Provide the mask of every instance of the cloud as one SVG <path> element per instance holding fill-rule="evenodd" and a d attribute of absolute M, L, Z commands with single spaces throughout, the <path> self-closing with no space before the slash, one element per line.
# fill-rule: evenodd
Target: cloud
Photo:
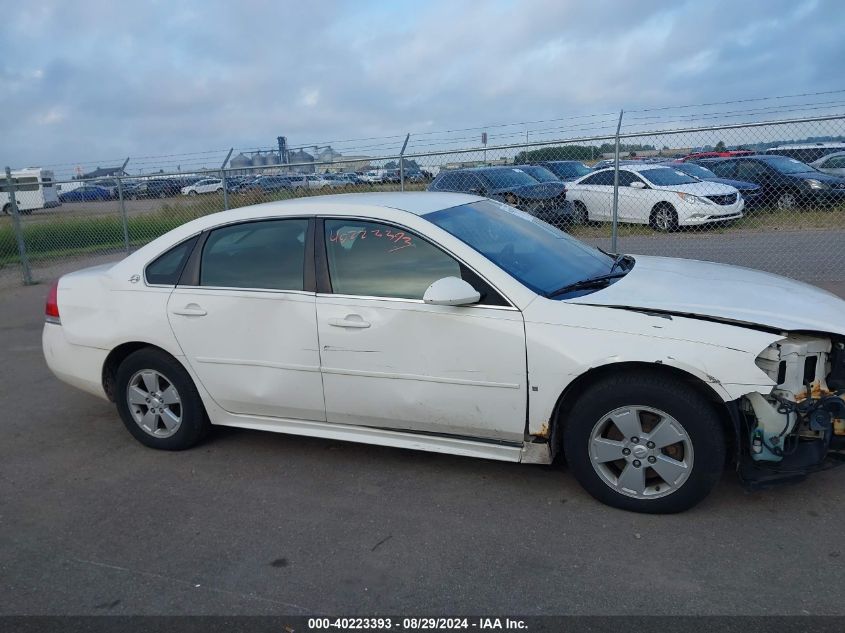
<path fill-rule="evenodd" d="M 277 135 L 287 135 L 292 145 L 395 134 L 395 138 L 336 145 L 375 153 L 399 149 L 405 133 L 465 128 L 500 122 L 535 121 L 685 103 L 700 103 L 843 88 L 840 75 L 829 62 L 845 59 L 844 15 L 837 0 L 659 1 L 492 0 L 482 4 L 471 0 L 377 3 L 281 3 L 263 0 L 241 2 L 119 3 L 92 0 L 75 2 L 43 0 L 6 9 L 0 28 L 0 139 L 0 164 L 88 164 L 114 158 L 273 145 Z M 615 126 L 615 114 L 569 123 L 569 131 Z M 523 128 L 492 131 L 503 143 L 525 133 Z M 531 125 L 532 135 L 557 126 L 560 135 L 565 123 Z M 411 148 L 423 149 L 426 141 L 412 136 Z M 183 167 L 207 158 L 178 158 Z M 145 165 L 138 157 L 130 165 Z"/>

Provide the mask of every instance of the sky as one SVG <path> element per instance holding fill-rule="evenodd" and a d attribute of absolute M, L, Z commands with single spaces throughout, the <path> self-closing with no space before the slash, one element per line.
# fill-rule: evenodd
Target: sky
<path fill-rule="evenodd" d="M 617 111 L 841 90 L 845 88 L 842 63 L 845 58 L 845 5 L 839 0 L 589 0 L 440 0 L 379 2 L 349 1 L 95 1 L 0 0 L 0 166 L 92 166 L 132 156 L 128 170 L 167 161 L 196 165 L 225 155 L 226 148 L 268 147 L 284 134 L 292 146 L 330 142 L 343 153 L 377 153 L 397 150 L 406 131 L 412 133 L 411 149 L 436 148 L 439 131 L 490 126 L 491 143 L 523 140 L 524 133 L 577 135 L 613 125 Z M 761 104 L 819 102 L 836 112 L 845 112 L 845 91 L 837 94 Z M 450 133 L 466 145 L 478 145 L 479 129 Z M 496 123 L 539 122 L 503 128 Z M 668 121 L 673 111 L 657 111 Z M 733 109 L 756 107 L 753 101 Z"/>

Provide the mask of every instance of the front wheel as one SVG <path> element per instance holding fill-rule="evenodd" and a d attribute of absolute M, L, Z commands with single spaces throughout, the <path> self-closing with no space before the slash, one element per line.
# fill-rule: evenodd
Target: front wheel
<path fill-rule="evenodd" d="M 616 508 L 647 513 L 673 513 L 689 509 L 706 497 L 720 478 L 725 461 L 726 447 L 722 424 L 713 405 L 689 384 L 673 377 L 654 373 L 625 373 L 594 384 L 579 397 L 565 423 L 563 438 L 565 455 L 576 479 L 595 498 Z"/>
<path fill-rule="evenodd" d="M 192 190 L 190 191 L 189 192 L 189 196 L 196 196 L 198 191 Z"/>
<path fill-rule="evenodd" d="M 780 195 L 777 200 L 776 205 L 779 210 L 790 210 L 794 209 L 797 205 L 797 199 L 794 193 L 789 192 L 785 192 Z"/>
<path fill-rule="evenodd" d="M 119 413 L 125 426 L 138 441 L 149 447 L 166 450 L 182 450 L 192 447 L 201 440 L 209 425 L 205 410 L 196 388 L 189 374 L 177 360 L 160 350 L 146 348 L 132 353 L 120 365 L 116 374 L 115 399 Z"/>
<path fill-rule="evenodd" d="M 656 230 L 663 232 L 669 232 L 677 230 L 679 225 L 678 220 L 678 215 L 674 208 L 668 204 L 660 204 L 654 208 L 651 215 L 650 222 L 651 226 Z"/>

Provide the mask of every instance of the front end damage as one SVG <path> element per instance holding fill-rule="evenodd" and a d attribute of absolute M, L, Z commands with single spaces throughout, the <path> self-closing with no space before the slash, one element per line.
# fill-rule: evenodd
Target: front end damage
<path fill-rule="evenodd" d="M 753 487 L 802 478 L 810 473 L 845 463 L 845 339 L 806 334 L 788 334 L 765 349 L 756 359 L 757 366 L 769 376 L 776 385 L 768 395 L 755 391 L 742 396 L 733 406 L 739 433 L 737 466 L 742 480 Z"/>

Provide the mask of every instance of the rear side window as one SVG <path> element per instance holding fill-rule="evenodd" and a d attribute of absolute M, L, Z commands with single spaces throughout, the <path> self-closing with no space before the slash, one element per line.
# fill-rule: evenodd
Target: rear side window
<path fill-rule="evenodd" d="M 286 290 L 303 290 L 307 227 L 308 219 L 283 219 L 251 222 L 218 228 L 210 233 L 203 249 L 200 271 L 200 286 Z"/>
<path fill-rule="evenodd" d="M 581 181 L 581 184 L 588 185 L 593 185 L 612 186 L 614 183 L 614 172 L 611 170 L 599 172 Z"/>
<path fill-rule="evenodd" d="M 154 285 L 176 285 L 188 259 L 198 238 L 196 236 L 179 244 L 160 256 L 146 267 L 145 274 L 146 283 Z"/>

